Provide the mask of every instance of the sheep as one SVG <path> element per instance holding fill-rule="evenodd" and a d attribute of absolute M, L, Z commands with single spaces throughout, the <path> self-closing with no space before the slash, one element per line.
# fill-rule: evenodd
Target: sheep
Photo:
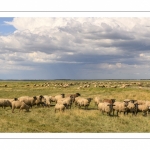
<path fill-rule="evenodd" d="M 130 111 L 131 112 L 133 116 L 133 114 L 136 115 L 137 113 L 137 103 L 133 103 L 136 101 L 134 100 L 130 100 L 127 107 L 127 115 Z"/>
<path fill-rule="evenodd" d="M 81 96 L 81 94 L 79 93 L 74 93 L 76 94 L 72 94 L 65 96 L 68 97 L 72 97 L 73 101 L 72 102 L 74 103 L 76 97 Z"/>
<path fill-rule="evenodd" d="M 86 108 L 84 109 L 88 109 L 88 107 L 92 99 L 93 98 L 86 98 L 88 99 L 81 97 L 76 97 L 75 100 L 75 105 L 78 105 L 80 109 L 82 105 L 83 106 Z"/>
<path fill-rule="evenodd" d="M 138 105 L 137 108 L 137 114 L 139 112 L 143 112 L 143 115 L 146 115 L 144 116 L 148 115 L 150 108 L 150 101 L 145 101 L 145 104 L 136 104 Z"/>
<path fill-rule="evenodd" d="M 101 110 L 103 115 L 105 111 L 107 114 L 108 115 L 110 116 L 112 111 L 113 111 L 113 106 L 116 106 L 114 104 L 106 102 L 102 102 L 104 103 L 101 103 Z"/>
<path fill-rule="evenodd" d="M 49 107 L 50 107 L 51 103 L 51 96 L 46 95 L 42 96 L 44 97 L 46 106 Z"/>
<path fill-rule="evenodd" d="M 67 107 L 65 108 L 70 108 L 71 110 L 71 106 L 73 102 L 71 95 L 70 97 L 63 98 L 63 104 Z"/>
<path fill-rule="evenodd" d="M 5 107 L 9 107 L 10 106 L 11 108 L 11 102 L 9 100 L 5 99 L 0 99 L 0 106 L 5 109 Z"/>
<path fill-rule="evenodd" d="M 32 97 L 26 96 L 21 96 L 23 97 L 19 97 L 18 100 L 21 102 L 23 102 L 30 106 L 32 109 L 33 104 L 34 106 L 37 99 L 37 97 L 36 96 Z"/>
<path fill-rule="evenodd" d="M 97 105 L 101 102 L 101 98 L 98 96 L 97 95 L 94 99 L 95 106 L 99 106 Z"/>
<path fill-rule="evenodd" d="M 67 109 L 70 108 L 71 110 L 71 106 L 75 98 L 71 96 L 68 97 L 57 99 L 57 103 L 63 103 Z"/>
<path fill-rule="evenodd" d="M 26 109 L 27 112 L 29 112 L 29 110 L 30 106 L 29 106 L 22 101 L 20 101 L 16 100 L 18 101 L 13 101 L 12 104 L 12 113 L 14 113 L 14 109 L 16 108 L 17 110 L 18 108 L 20 113 L 20 110 Z"/>
<path fill-rule="evenodd" d="M 65 108 L 65 106 L 61 103 L 57 103 L 55 106 L 54 111 L 55 109 L 55 114 L 56 112 L 56 110 L 58 110 L 62 112 L 64 112 Z"/>
<path fill-rule="evenodd" d="M 124 112 L 124 116 L 126 112 L 127 114 L 127 109 L 128 111 L 127 106 L 129 101 L 126 101 L 122 102 L 114 102 L 115 107 L 114 105 L 113 110 L 113 116 L 115 111 L 117 112 L 117 117 L 118 115 L 118 111 L 119 113 Z"/>
<path fill-rule="evenodd" d="M 36 98 L 34 105 L 38 106 L 42 105 L 43 107 L 46 106 L 46 101 L 42 95 L 38 95 L 40 96 L 35 96 Z"/>

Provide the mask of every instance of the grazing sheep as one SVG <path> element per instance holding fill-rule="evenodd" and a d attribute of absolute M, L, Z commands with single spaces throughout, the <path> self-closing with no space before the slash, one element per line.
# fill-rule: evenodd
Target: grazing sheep
<path fill-rule="evenodd" d="M 37 99 L 37 97 L 36 96 L 32 97 L 27 96 L 23 96 L 21 97 L 20 97 L 17 99 L 21 102 L 23 102 L 28 105 L 32 108 L 33 104 L 34 106 Z"/>
<path fill-rule="evenodd" d="M 78 105 L 80 109 L 82 105 L 85 109 L 88 109 L 88 105 L 89 106 L 92 99 L 93 98 L 86 98 L 80 97 L 76 97 L 75 100 L 75 105 Z"/>
<path fill-rule="evenodd" d="M 13 101 L 12 104 L 12 113 L 14 113 L 14 109 L 16 109 L 14 108 L 19 109 L 19 113 L 20 111 L 21 110 L 26 109 L 24 110 L 29 111 L 30 106 L 29 106 L 22 101 Z"/>
<path fill-rule="evenodd" d="M 55 106 L 55 108 L 54 109 L 56 114 L 56 110 L 58 110 L 62 112 L 64 112 L 65 108 L 65 106 L 63 104 L 59 103 L 58 102 Z"/>
<path fill-rule="evenodd" d="M 51 96 L 46 95 L 42 96 L 44 97 L 46 106 L 49 107 L 50 107 L 51 103 Z"/>
<path fill-rule="evenodd" d="M 11 102 L 9 100 L 5 99 L 0 99 L 0 106 L 5 109 L 5 107 L 9 107 L 10 106 L 11 108 Z"/>
<path fill-rule="evenodd" d="M 38 106 L 42 105 L 43 107 L 46 106 L 46 102 L 43 96 L 41 95 L 39 96 L 35 96 L 36 98 L 34 105 Z"/>
<path fill-rule="evenodd" d="M 127 114 L 127 109 L 128 111 L 127 106 L 129 101 L 125 101 L 123 102 L 114 102 L 115 107 L 114 105 L 113 108 L 113 116 L 115 111 L 116 111 L 116 115 L 118 116 L 118 111 L 119 113 L 124 112 L 124 116 L 126 112 Z"/>
<path fill-rule="evenodd" d="M 113 106 L 116 106 L 114 104 L 106 102 L 102 102 L 104 103 L 101 103 L 101 110 L 103 115 L 105 111 L 107 114 L 108 115 L 110 116 L 112 111 L 113 111 Z"/>

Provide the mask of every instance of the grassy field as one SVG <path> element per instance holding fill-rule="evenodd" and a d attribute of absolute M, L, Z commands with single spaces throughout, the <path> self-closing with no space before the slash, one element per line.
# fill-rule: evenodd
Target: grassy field
<path fill-rule="evenodd" d="M 142 113 L 138 113 L 138 116 L 133 116 L 129 113 L 127 117 L 120 113 L 119 117 L 115 116 L 107 116 L 106 114 L 102 115 L 97 109 L 92 99 L 88 110 L 80 109 L 73 105 L 71 110 L 67 109 L 64 113 L 59 112 L 55 113 L 54 108 L 55 103 L 52 104 L 50 108 L 37 107 L 35 106 L 28 112 L 20 112 L 16 108 L 13 114 L 10 107 L 4 109 L 0 107 L 0 132 L 3 133 L 150 133 L 150 114 L 146 117 L 142 116 Z M 127 98 L 131 99 L 140 100 L 150 100 L 150 81 L 148 80 L 132 81 L 134 80 L 95 80 L 91 81 L 85 80 L 80 81 L 70 80 L 53 80 L 51 81 L 0 81 L 0 98 L 17 98 L 21 96 L 51 95 L 53 96 L 62 93 L 66 94 L 80 93 L 82 97 L 88 98 L 89 97 L 93 98 L 96 96 L 101 96 L 103 100 L 103 98 L 113 98 L 117 101 L 122 101 Z M 126 85 L 126 87 L 122 89 L 122 85 Z M 106 87 L 102 87 L 101 85 L 107 85 Z"/>

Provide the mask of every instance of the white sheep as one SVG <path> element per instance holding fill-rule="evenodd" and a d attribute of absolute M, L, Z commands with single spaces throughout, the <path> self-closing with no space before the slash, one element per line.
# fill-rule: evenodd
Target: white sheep
<path fill-rule="evenodd" d="M 29 111 L 29 109 L 30 107 L 22 101 L 20 101 L 16 100 L 18 101 L 13 101 L 12 104 L 12 113 L 13 113 L 15 108 L 20 110 L 18 111 L 21 112 L 19 111 L 25 109 L 27 110 L 25 111 Z"/>
<path fill-rule="evenodd" d="M 111 103 L 111 104 L 107 102 L 102 102 L 104 103 L 99 103 L 98 107 L 99 105 L 99 111 L 100 109 L 103 115 L 105 111 L 107 114 L 107 115 L 111 115 L 111 113 L 113 110 L 113 106 L 115 106 L 115 105 Z"/>
<path fill-rule="evenodd" d="M 128 107 L 127 109 L 128 101 L 123 101 L 125 102 L 114 102 L 115 107 L 114 105 L 113 108 L 113 116 L 115 111 L 117 112 L 117 117 L 118 115 L 118 111 L 119 113 L 124 112 L 124 116 L 126 112 L 127 114 Z"/>
<path fill-rule="evenodd" d="M 65 108 L 65 106 L 63 104 L 59 103 L 58 102 L 55 106 L 55 108 L 54 109 L 56 114 L 56 110 L 58 110 L 62 112 L 64 112 Z"/>
<path fill-rule="evenodd" d="M 137 108 L 137 112 L 143 112 L 143 116 L 144 114 L 145 116 L 148 115 L 150 108 L 150 102 L 149 101 L 145 101 L 145 104 L 136 104 L 138 105 Z"/>
<path fill-rule="evenodd" d="M 75 105 L 78 105 L 80 109 L 82 106 L 86 109 L 88 109 L 89 104 L 90 106 L 91 98 L 85 98 L 78 96 L 80 97 L 76 97 L 75 100 Z"/>
<path fill-rule="evenodd" d="M 46 106 L 49 107 L 51 106 L 51 96 L 46 95 L 42 96 L 44 97 Z"/>

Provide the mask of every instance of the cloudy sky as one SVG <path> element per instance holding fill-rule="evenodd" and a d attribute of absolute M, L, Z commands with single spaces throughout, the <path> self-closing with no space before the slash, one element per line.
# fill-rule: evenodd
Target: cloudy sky
<path fill-rule="evenodd" d="M 40 17 L 42 18 L 31 17 L 7 18 L 1 17 L 0 21 L 0 79 L 150 79 L 150 18 L 138 17 L 128 18 L 130 17 L 90 17 L 84 17 L 80 18 L 66 17 L 58 18 L 60 17 Z"/>

